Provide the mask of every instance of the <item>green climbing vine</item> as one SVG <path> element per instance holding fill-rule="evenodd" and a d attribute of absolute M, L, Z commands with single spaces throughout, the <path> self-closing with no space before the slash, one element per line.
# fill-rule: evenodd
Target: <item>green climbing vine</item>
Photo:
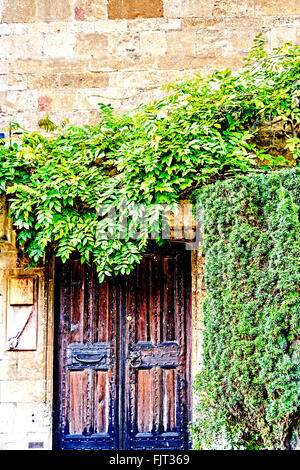
<path fill-rule="evenodd" d="M 168 87 L 166 96 L 161 100 L 140 107 L 123 115 L 116 114 L 110 106 L 100 105 L 99 125 L 92 127 L 62 127 L 60 132 L 52 122 L 53 137 L 46 137 L 37 132 L 25 133 L 21 142 L 0 148 L 0 191 L 5 192 L 10 200 L 10 212 L 17 230 L 19 243 L 35 264 L 50 250 L 64 261 L 75 251 L 80 253 L 82 262 L 95 262 L 101 281 L 105 275 L 129 272 L 138 261 L 147 244 L 147 231 L 139 219 L 140 205 L 173 204 L 190 191 L 206 183 L 247 172 L 265 171 L 283 166 L 295 165 L 299 157 L 299 47 L 288 44 L 267 53 L 264 47 L 264 39 L 258 36 L 243 69 L 236 75 L 227 70 L 217 71 L 205 79 L 198 74 L 183 83 L 175 82 Z M 102 204 L 112 206 L 118 211 L 127 211 L 127 224 L 140 230 L 140 238 L 115 236 L 105 239 L 97 236 L 101 227 L 113 231 L 105 217 L 100 217 L 97 208 Z M 159 224 L 153 216 L 152 225 Z"/>
<path fill-rule="evenodd" d="M 196 391 L 199 396 L 198 421 L 192 426 L 196 449 L 225 447 L 247 449 L 276 449 L 293 448 L 300 439 L 300 222 L 300 168 L 260 175 L 243 176 L 204 187 L 197 194 L 197 199 L 204 209 L 204 250 L 206 257 L 206 279 L 207 295 L 204 305 L 204 367 L 195 384 Z"/>

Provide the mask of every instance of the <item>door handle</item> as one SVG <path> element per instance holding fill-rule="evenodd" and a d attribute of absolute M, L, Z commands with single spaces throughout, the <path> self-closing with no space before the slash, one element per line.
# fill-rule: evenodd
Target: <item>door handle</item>
<path fill-rule="evenodd" d="M 127 359 L 128 362 L 131 367 L 136 368 L 140 367 L 142 363 L 141 353 L 138 351 L 131 351 L 128 356 Z"/>
<path fill-rule="evenodd" d="M 74 358 L 76 361 L 85 364 L 96 364 L 105 359 L 106 355 L 106 354 L 103 355 L 99 357 L 98 355 L 98 358 L 92 357 L 89 360 L 88 358 L 86 359 L 80 358 L 79 355 L 75 355 Z"/>

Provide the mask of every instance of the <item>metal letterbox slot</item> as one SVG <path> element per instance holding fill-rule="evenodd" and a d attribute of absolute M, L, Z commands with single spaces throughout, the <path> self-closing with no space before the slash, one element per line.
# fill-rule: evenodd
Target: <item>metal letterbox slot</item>
<path fill-rule="evenodd" d="M 109 365 L 110 359 L 110 350 L 109 346 L 105 343 L 96 343 L 92 345 L 88 345 L 76 344 L 75 343 L 70 345 L 67 349 L 68 364 L 68 368 L 72 370 L 78 370 L 82 369 L 89 368 L 96 370 L 106 370 L 111 366 Z"/>

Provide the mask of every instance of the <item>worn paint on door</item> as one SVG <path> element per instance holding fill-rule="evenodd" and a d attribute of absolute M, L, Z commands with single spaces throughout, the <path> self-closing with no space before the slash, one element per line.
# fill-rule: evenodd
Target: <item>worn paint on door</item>
<path fill-rule="evenodd" d="M 56 276 L 59 302 L 58 342 L 56 362 L 57 380 L 57 401 L 56 446 L 62 449 L 184 449 L 188 448 L 189 358 L 189 336 L 187 330 L 190 308 L 190 253 L 176 248 L 144 254 L 141 262 L 129 276 L 111 278 L 99 284 L 95 269 L 81 264 L 77 258 L 63 265 L 58 264 Z"/>

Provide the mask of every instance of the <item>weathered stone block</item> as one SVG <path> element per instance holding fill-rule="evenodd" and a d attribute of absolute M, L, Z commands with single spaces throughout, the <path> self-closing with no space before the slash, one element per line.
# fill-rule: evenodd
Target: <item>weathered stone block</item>
<path fill-rule="evenodd" d="M 41 402 L 45 399 L 45 384 L 44 380 L 18 380 L 14 381 L 4 381 L 0 382 L 1 400 L 2 403 Z"/>
<path fill-rule="evenodd" d="M 138 18 L 133 20 L 127 21 L 127 27 L 129 31 L 141 32 L 142 31 L 158 31 L 177 30 L 181 30 L 181 19 L 175 18 L 171 19 L 163 18 L 156 18 L 142 19 Z"/>
<path fill-rule="evenodd" d="M 7 93 L 7 101 L 11 103 L 15 107 L 15 111 L 31 110 L 31 112 L 33 112 L 37 111 L 37 94 L 35 90 L 29 90 L 19 91 L 9 90 Z"/>
<path fill-rule="evenodd" d="M 36 2 L 29 0 L 14 0 L 13 2 L 10 0 L 4 0 L 1 22 L 6 23 L 23 23 L 34 22 L 36 19 Z"/>
<path fill-rule="evenodd" d="M 71 0 L 50 0 L 52 1 L 46 0 L 37 0 L 37 10 L 38 20 L 48 22 L 52 21 L 67 20 L 71 20 L 72 16 Z M 31 3 L 35 3 L 32 0 Z"/>
<path fill-rule="evenodd" d="M 280 46 L 286 42 L 290 42 L 294 44 L 298 43 L 297 42 L 297 31 L 295 27 L 285 27 L 281 28 L 276 28 L 272 29 L 271 34 L 271 46 L 272 48 Z M 299 35 L 298 38 L 299 40 Z"/>
<path fill-rule="evenodd" d="M 263 18 L 264 24 L 265 26 L 272 27 L 299 27 L 300 25 L 300 14 L 298 15 L 293 15 L 271 16 L 267 16 Z M 262 21 L 262 17 L 258 17 L 259 20 Z"/>
<path fill-rule="evenodd" d="M 10 65 L 10 70 L 12 73 L 27 74 L 40 74 L 38 75 L 47 74 L 53 74 L 61 72 L 83 72 L 88 69 L 88 61 L 75 59 L 77 60 L 67 59 L 58 58 L 56 59 L 30 60 L 20 60 L 12 61 Z"/>
<path fill-rule="evenodd" d="M 258 29 L 246 28 L 248 29 L 227 30 L 226 35 L 228 42 L 227 55 L 243 54 L 247 55 L 249 51 L 254 44 L 254 39 L 260 32 L 264 32 L 264 36 L 267 41 L 269 40 L 269 33 L 261 29 L 263 28 Z M 268 41 L 267 44 L 268 47 Z"/>
<path fill-rule="evenodd" d="M 202 17 L 200 18 L 184 18 L 181 20 L 182 26 L 182 30 L 188 30 L 192 29 L 196 30 L 205 29 L 219 29 L 223 27 L 223 18 L 207 17 Z"/>
<path fill-rule="evenodd" d="M 221 17 L 233 15 L 243 15 L 245 16 L 250 15 L 254 15 L 255 9 L 255 0 L 215 0 L 214 3 L 212 13 L 215 16 L 221 16 Z"/>
<path fill-rule="evenodd" d="M 18 403 L 16 408 L 15 421 L 15 429 L 22 429 L 26 430 L 26 433 L 41 432 L 45 432 L 46 428 L 51 426 L 51 414 L 48 406 L 42 403 Z"/>
<path fill-rule="evenodd" d="M 113 34 L 104 33 L 94 34 L 78 34 L 75 50 L 76 54 L 82 57 L 90 57 L 99 58 L 114 57 L 121 55 L 135 54 L 139 53 L 140 44 L 139 35 L 138 33 L 119 33 Z"/>
<path fill-rule="evenodd" d="M 219 30 L 203 30 L 197 32 L 196 49 L 196 55 L 202 57 L 222 57 L 226 52 L 228 48 L 229 42 L 226 36 L 226 33 L 223 29 Z"/>
<path fill-rule="evenodd" d="M 9 72 L 9 60 L 5 59 L 3 61 L 1 57 L 0 59 L 0 74 L 8 74 Z"/>
<path fill-rule="evenodd" d="M 15 362 L 13 360 L 9 360 L 9 358 L 6 358 L 1 360 L 0 365 L 0 381 L 5 380 L 16 380 L 17 378 L 17 370 Z M 10 358 L 13 359 L 15 358 Z"/>
<path fill-rule="evenodd" d="M 93 27 L 93 32 L 98 33 L 103 33 L 107 32 L 112 33 L 116 33 L 120 31 L 127 31 L 127 20 L 100 20 L 92 23 Z M 87 23 L 81 23 L 84 27 L 84 31 L 81 32 L 87 33 L 86 28 Z"/>
<path fill-rule="evenodd" d="M 74 15 L 76 20 L 83 21 L 90 21 L 106 19 L 107 17 L 107 0 L 76 0 L 74 8 Z"/>
<path fill-rule="evenodd" d="M 48 90 L 47 96 L 42 98 L 49 98 L 49 106 L 51 111 L 70 111 L 80 109 L 88 109 L 87 104 L 84 99 L 77 90 L 69 88 L 65 89 Z M 48 109 L 41 109 L 39 107 L 39 111 L 48 111 Z M 47 104 L 43 107 L 47 108 Z"/>
<path fill-rule="evenodd" d="M 83 57 L 89 57 L 102 58 L 108 56 L 109 42 L 109 35 L 104 33 L 102 34 L 82 34 L 78 35 L 75 50 L 76 54 Z"/>
<path fill-rule="evenodd" d="M 179 54 L 189 56 L 194 56 L 195 54 L 196 36 L 196 32 L 192 30 L 193 31 L 169 31 L 166 33 L 167 41 L 168 53 L 171 55 Z"/>
<path fill-rule="evenodd" d="M 16 264 L 17 260 L 17 251 L 13 249 L 9 243 L 2 243 L 1 246 L 0 267 L 0 269 L 6 269 L 8 265 L 9 266 L 13 266 Z M 4 345 L 3 348 L 4 350 Z"/>
<path fill-rule="evenodd" d="M 164 16 L 167 18 L 174 18 L 197 17 L 208 16 L 212 14 L 213 0 L 164 0 Z"/>
<path fill-rule="evenodd" d="M 30 58 L 30 59 L 41 58 L 43 53 L 43 49 L 44 37 L 40 34 L 29 34 L 23 35 L 11 35 L 11 58 L 12 60 L 23 58 L 23 59 Z"/>
<path fill-rule="evenodd" d="M 14 423 L 16 411 L 16 404 L 14 403 L 0 403 L 0 434 L 3 433 L 13 433 L 14 431 L 15 423 Z"/>
<path fill-rule="evenodd" d="M 9 74 L 8 76 L 7 74 L 7 85 L 6 90 L 26 90 L 27 88 L 27 82 L 26 77 L 22 76 L 24 75 L 13 74 Z"/>
<path fill-rule="evenodd" d="M 140 51 L 140 37 L 138 33 L 130 32 L 126 33 L 113 34 L 109 36 L 109 40 L 108 42 L 109 46 L 108 50 L 110 55 L 114 56 L 125 55 L 127 56 L 133 54 L 138 54 Z"/>
<path fill-rule="evenodd" d="M 70 73 L 64 73 L 60 75 L 59 84 L 60 87 L 73 88 L 93 88 L 104 87 L 108 86 L 109 78 L 108 73 L 78 73 L 74 74 Z"/>
<path fill-rule="evenodd" d="M 2 36 L 4 37 L 0 37 L 0 43 L 1 59 L 3 60 L 8 59 L 10 58 L 11 48 L 11 38 L 7 36 Z"/>
<path fill-rule="evenodd" d="M 156 64 L 159 69 L 167 70 L 170 69 L 179 71 L 182 70 L 198 70 L 202 71 L 202 69 L 215 69 L 219 68 L 223 69 L 227 68 L 236 69 L 243 65 L 243 56 L 232 56 L 228 57 L 216 56 L 191 57 L 174 55 L 169 55 L 165 57 L 161 57 L 156 59 Z"/>
<path fill-rule="evenodd" d="M 156 69 L 155 58 L 152 56 L 128 55 L 125 61 L 123 56 L 116 57 L 112 56 L 102 59 L 92 57 L 89 63 L 89 71 L 96 72 L 108 71 L 127 70 L 141 70 Z"/>
<path fill-rule="evenodd" d="M 33 380 L 38 380 L 43 377 L 44 372 L 46 367 L 46 362 L 45 364 L 46 356 L 44 351 L 38 352 L 32 352 L 31 356 L 32 356 L 30 360 L 28 360 L 28 355 L 23 351 L 18 352 L 18 357 L 17 374 L 18 380 L 24 380 L 28 379 Z"/>
<path fill-rule="evenodd" d="M 245 31 L 249 29 L 256 29 L 261 31 L 265 25 L 265 23 L 260 16 L 255 17 L 255 16 L 240 15 L 234 16 L 224 16 L 222 17 L 223 29 L 228 31 L 240 29 Z M 220 21 L 220 18 L 216 18 L 216 21 Z"/>
<path fill-rule="evenodd" d="M 167 48 L 166 35 L 164 31 L 144 31 L 140 33 L 140 42 L 141 54 L 147 54 L 157 56 L 162 56 L 166 54 Z"/>
<path fill-rule="evenodd" d="M 49 34 L 45 36 L 44 43 L 43 52 L 45 57 L 58 58 L 72 58 L 74 55 L 75 39 L 76 39 L 75 35 L 67 32 L 63 33 Z"/>
<path fill-rule="evenodd" d="M 26 77 L 27 81 L 27 88 L 30 89 L 38 89 L 36 90 L 43 89 L 48 89 L 55 88 L 60 85 L 59 84 L 59 75 L 58 73 L 54 74 L 30 74 L 22 77 L 25 77 Z M 21 75 L 16 75 L 17 77 L 21 77 L 23 76 Z M 12 75 L 9 76 L 12 77 Z"/>
<path fill-rule="evenodd" d="M 108 0 L 108 19 L 120 19 L 124 18 L 128 19 L 141 18 L 163 17 L 163 5 L 162 0 Z"/>
<path fill-rule="evenodd" d="M 0 36 L 11 35 L 14 28 L 15 25 L 13 24 L 1 23 L 0 21 Z M 2 6 L 0 2 L 0 4 L 0 20 L 1 18 L 1 8 Z"/>
<path fill-rule="evenodd" d="M 300 14 L 300 3 L 295 0 L 286 0 L 283 2 L 276 0 L 255 0 L 255 10 L 256 14 L 265 15 L 277 15 L 296 14 Z"/>
<path fill-rule="evenodd" d="M 171 69 L 172 70 L 177 70 L 177 71 L 189 69 L 189 70 L 194 69 L 198 69 L 202 67 L 203 63 L 203 59 L 197 57 L 179 56 L 175 54 L 169 54 L 164 57 L 160 57 L 156 59 L 156 66 L 158 69 L 167 70 Z"/>

